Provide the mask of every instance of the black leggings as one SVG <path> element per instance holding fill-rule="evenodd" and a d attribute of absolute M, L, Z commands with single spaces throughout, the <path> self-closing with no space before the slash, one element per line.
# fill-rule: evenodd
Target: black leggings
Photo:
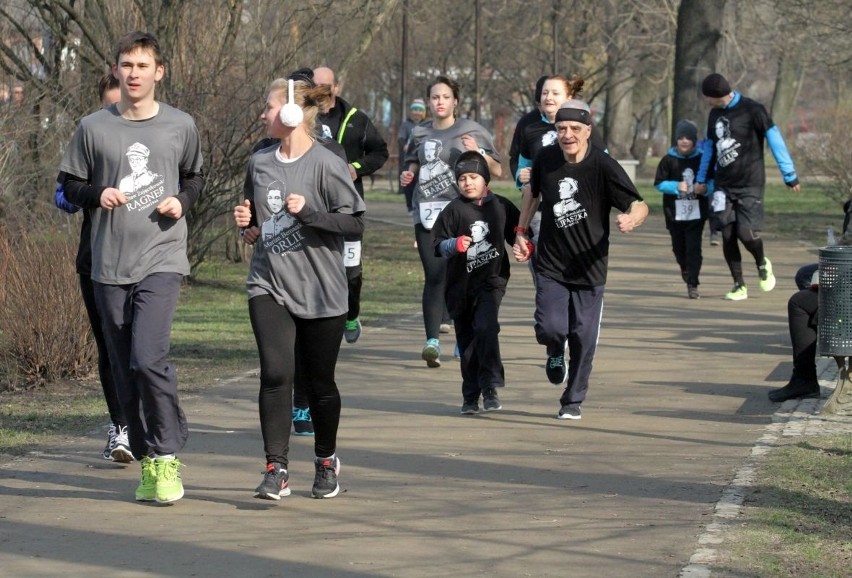
<path fill-rule="evenodd" d="M 733 279 L 737 285 L 745 285 L 742 264 L 742 258 L 738 243 L 738 240 L 754 258 L 757 267 L 761 267 L 764 262 L 764 253 L 763 240 L 759 237 L 757 232 L 745 225 L 741 225 L 737 222 L 727 224 L 722 228 L 723 242 L 723 253 Z"/>
<path fill-rule="evenodd" d="M 345 314 L 327 318 L 305 319 L 293 316 L 285 307 L 279 304 L 268 294 L 249 299 L 249 313 L 259 352 L 260 368 L 259 413 L 267 463 L 277 462 L 287 468 L 292 408 L 294 377 L 298 373 L 301 387 L 307 396 L 315 431 L 315 454 L 319 457 L 329 457 L 335 453 L 341 406 L 339 391 L 334 379 L 337 360 L 345 325 Z"/>
<path fill-rule="evenodd" d="M 817 290 L 807 288 L 793 294 L 788 301 L 788 320 L 790 337 L 793 350 L 793 377 L 814 382 L 817 378 L 815 356 L 816 358 L 819 299 Z"/>
<path fill-rule="evenodd" d="M 444 319 L 447 260 L 435 255 L 431 232 L 420 224 L 415 224 L 415 237 L 425 277 L 422 299 L 422 307 L 426 339 L 439 339 L 440 325 Z"/>

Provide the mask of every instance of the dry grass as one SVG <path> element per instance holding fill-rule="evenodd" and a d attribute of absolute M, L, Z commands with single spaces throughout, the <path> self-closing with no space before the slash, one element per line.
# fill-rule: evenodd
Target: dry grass
<path fill-rule="evenodd" d="M 87 374 L 91 369 L 96 353 L 90 338 L 90 328 L 80 293 L 75 267 L 76 243 L 68 234 L 45 238 L 19 231 L 12 232 L 5 228 L 0 230 L 0 271 L 3 281 L 0 291 L 0 390 L 40 387 L 70 377 L 76 377 Z"/>

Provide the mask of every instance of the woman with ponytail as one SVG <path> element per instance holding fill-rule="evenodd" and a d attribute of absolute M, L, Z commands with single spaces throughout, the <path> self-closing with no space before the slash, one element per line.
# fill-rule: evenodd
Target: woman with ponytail
<path fill-rule="evenodd" d="M 340 394 L 335 381 L 335 369 L 344 329 L 348 291 L 343 261 L 343 235 L 357 235 L 363 231 L 364 203 L 355 190 L 345 162 L 317 142 L 315 130 L 317 114 L 331 103 L 331 88 L 311 85 L 308 81 L 277 79 L 271 83 L 261 120 L 270 136 L 281 141 L 257 152 L 250 159 L 244 187 L 244 203 L 234 208 L 234 220 L 248 243 L 255 245 L 247 281 L 249 313 L 259 352 L 260 370 L 259 414 L 266 458 L 264 478 L 255 491 L 256 498 L 277 500 L 289 494 L 288 456 L 294 381 L 297 372 L 307 393 L 315 432 L 315 477 L 311 494 L 318 499 L 337 496 L 340 462 L 336 455 L 336 442 L 341 406 Z"/>

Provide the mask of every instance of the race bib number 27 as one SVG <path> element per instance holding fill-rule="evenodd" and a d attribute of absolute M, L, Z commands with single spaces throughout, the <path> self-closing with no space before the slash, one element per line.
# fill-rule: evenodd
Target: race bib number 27
<path fill-rule="evenodd" d="M 419 214 L 421 224 L 428 230 L 432 229 L 439 214 L 449 203 L 449 201 L 434 201 L 430 202 L 421 202 L 419 205 Z"/>

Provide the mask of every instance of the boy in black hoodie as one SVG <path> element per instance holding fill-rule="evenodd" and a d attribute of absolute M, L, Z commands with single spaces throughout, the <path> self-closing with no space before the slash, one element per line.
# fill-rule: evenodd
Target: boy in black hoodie
<path fill-rule="evenodd" d="M 485 411 L 494 411 L 502 408 L 496 389 L 505 385 L 498 338 L 499 328 L 498 313 L 510 272 L 506 246 L 514 241 L 514 230 L 518 223 L 519 211 L 511 202 L 489 190 L 490 173 L 486 161 L 478 151 L 466 151 L 458 158 L 454 171 L 462 195 L 451 202 L 440 214 L 432 230 L 433 243 L 436 256 L 448 258 L 446 302 L 455 327 L 456 338 L 461 356 L 462 389 L 463 399 L 461 415 L 478 414 L 481 394 Z"/>
<path fill-rule="evenodd" d="M 658 166 L 654 183 L 656 188 L 663 194 L 663 205 L 666 227 L 670 234 L 672 242 L 672 248 L 690 299 L 699 299 L 699 275 L 702 263 L 702 240 L 704 224 L 708 215 L 708 202 L 704 195 L 698 195 L 695 191 L 695 177 L 698 172 L 701 159 L 701 151 L 696 147 L 697 127 L 689 120 L 682 120 L 677 123 L 675 131 L 675 144 L 661 160 Z M 712 182 L 708 190 L 712 193 Z"/>

